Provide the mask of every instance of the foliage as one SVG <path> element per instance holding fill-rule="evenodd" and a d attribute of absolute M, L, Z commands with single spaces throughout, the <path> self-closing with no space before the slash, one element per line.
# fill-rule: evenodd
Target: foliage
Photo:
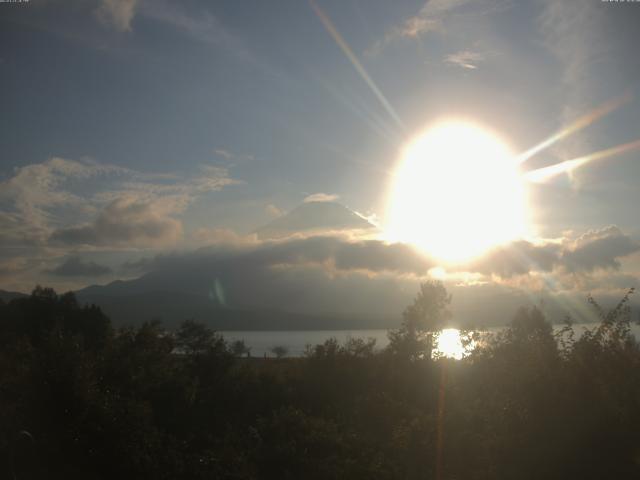
<path fill-rule="evenodd" d="M 250 356 L 251 348 L 247 346 L 244 340 L 236 340 L 229 346 L 234 356 L 239 357 L 245 356 Z"/>
<path fill-rule="evenodd" d="M 271 348 L 271 352 L 279 359 L 284 358 L 288 353 L 288 348 L 285 346 L 278 345 Z"/>
<path fill-rule="evenodd" d="M 461 361 L 430 358 L 426 344 L 418 342 L 414 351 L 396 347 L 377 352 L 374 341 L 351 339 L 342 345 L 334 339 L 309 347 L 304 357 L 277 360 L 242 357 L 239 345 L 228 345 L 221 336 L 191 319 L 170 333 L 156 321 L 114 331 L 99 308 L 80 306 L 71 294 L 58 295 L 51 289 L 37 288 L 30 297 L 0 305 L 0 460 L 8 478 L 273 479 L 435 479 L 439 454 L 442 478 L 491 479 L 640 478 L 640 347 L 631 333 L 630 291 L 615 308 L 606 312 L 592 297 L 588 300 L 602 321 L 587 332 L 576 332 L 569 323 L 557 336 L 538 308 L 521 308 L 505 330 L 478 340 L 479 347 Z M 405 341 L 412 331 L 427 335 L 443 325 L 450 296 L 436 283 L 424 285 L 414 303 L 407 309 L 399 338 Z"/>
<path fill-rule="evenodd" d="M 389 331 L 390 351 L 408 359 L 425 358 L 430 358 L 433 347 L 434 333 L 442 329 L 451 316 L 448 308 L 452 298 L 447 292 L 442 282 L 437 280 L 428 280 L 420 285 L 420 289 L 412 304 L 404 310 L 402 323 L 400 329 Z"/>

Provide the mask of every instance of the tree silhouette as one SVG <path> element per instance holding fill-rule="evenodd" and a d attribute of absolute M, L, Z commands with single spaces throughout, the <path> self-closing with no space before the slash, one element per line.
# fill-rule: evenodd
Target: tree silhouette
<path fill-rule="evenodd" d="M 245 356 L 245 355 L 249 356 L 250 354 L 251 348 L 247 346 L 244 340 L 237 340 L 231 343 L 230 349 L 234 356 L 239 357 Z"/>
<path fill-rule="evenodd" d="M 15 478 L 139 478 L 143 479 L 222 478 L 245 480 L 260 478 L 353 479 L 392 479 L 455 478 L 506 480 L 640 478 L 640 346 L 630 330 L 629 292 L 613 309 L 605 311 L 594 299 L 588 298 L 600 320 L 599 325 L 577 334 L 569 324 L 557 334 L 539 309 L 532 307 L 519 309 L 510 323 L 496 334 L 484 335 L 471 355 L 460 360 L 429 361 L 430 335 L 446 325 L 450 297 L 440 282 L 427 282 L 404 313 L 402 328 L 392 334 L 392 348 L 378 353 L 372 340 L 351 339 L 342 344 L 334 338 L 307 349 L 305 357 L 255 363 L 234 357 L 241 344 L 229 348 L 223 338 L 205 325 L 189 319 L 174 332 L 166 331 L 158 321 L 114 330 L 99 308 L 80 306 L 73 295 L 58 295 L 51 289 L 37 288 L 32 296 L 0 304 L 0 460 L 6 474 Z M 277 357 L 287 356 L 285 347 L 271 349 Z M 443 366 L 447 366 L 446 398 L 443 393 Z"/>
<path fill-rule="evenodd" d="M 400 329 L 389 331 L 389 351 L 411 359 L 420 358 L 429 358 L 433 349 L 434 333 L 443 328 L 451 316 L 449 309 L 451 301 L 451 295 L 447 293 L 446 289 L 440 280 L 428 280 L 421 284 L 417 295 L 412 304 L 404 310 L 402 323 Z"/>
<path fill-rule="evenodd" d="M 279 359 L 284 358 L 288 353 L 288 348 L 284 346 L 279 345 L 271 348 L 271 352 Z"/>

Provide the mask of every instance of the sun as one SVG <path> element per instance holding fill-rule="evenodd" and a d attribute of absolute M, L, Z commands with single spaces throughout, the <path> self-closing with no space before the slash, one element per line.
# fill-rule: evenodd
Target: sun
<path fill-rule="evenodd" d="M 414 244 L 427 253 L 447 263 L 457 263 L 477 257 L 492 247 L 527 235 L 527 215 L 525 193 L 525 181 L 519 170 L 519 162 L 509 149 L 497 136 L 470 123 L 455 121 L 449 121 L 437 125 L 411 141 L 404 149 L 388 196 L 385 231 L 388 240 Z"/>

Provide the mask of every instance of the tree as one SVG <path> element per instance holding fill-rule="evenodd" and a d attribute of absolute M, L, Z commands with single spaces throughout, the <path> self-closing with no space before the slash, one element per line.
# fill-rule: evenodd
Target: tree
<path fill-rule="evenodd" d="M 182 322 L 175 335 L 176 345 L 185 353 L 190 355 L 207 353 L 213 351 L 225 351 L 226 347 L 223 338 L 207 326 L 192 319 L 189 319 Z"/>
<path fill-rule="evenodd" d="M 251 348 L 246 346 L 244 340 L 237 340 L 231 343 L 230 349 L 234 356 L 239 357 L 250 354 Z"/>
<path fill-rule="evenodd" d="M 412 304 L 404 310 L 402 323 L 400 329 L 389 331 L 389 349 L 394 353 L 406 356 L 412 359 L 423 357 L 430 357 L 433 346 L 434 333 L 443 328 L 451 315 L 448 308 L 451 301 L 451 295 L 447 293 L 446 289 L 440 280 L 428 280 L 421 284 L 417 295 Z"/>
<path fill-rule="evenodd" d="M 271 348 L 271 352 L 279 359 L 283 358 L 284 357 L 288 354 L 288 348 L 284 346 L 278 345 L 280 346 L 275 346 Z"/>

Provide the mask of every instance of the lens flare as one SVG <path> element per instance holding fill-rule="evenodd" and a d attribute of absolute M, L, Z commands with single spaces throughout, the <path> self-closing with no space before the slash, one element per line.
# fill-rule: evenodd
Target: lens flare
<path fill-rule="evenodd" d="M 632 95 L 628 92 L 623 95 L 607 102 L 596 108 L 590 112 L 582 116 L 566 127 L 552 135 L 535 146 L 519 155 L 517 160 L 524 162 L 559 141 L 581 130 L 607 115 L 632 100 Z"/>
<path fill-rule="evenodd" d="M 365 82 L 388 113 L 399 127 L 404 128 L 402 121 L 387 99 L 375 83 L 358 59 L 326 13 L 312 0 L 310 0 L 311 7 L 320 20 L 327 31 L 351 63 L 357 72 Z"/>
<path fill-rule="evenodd" d="M 565 161 L 546 167 L 530 171 L 525 174 L 525 178 L 529 181 L 535 183 L 542 183 L 562 173 L 569 173 L 573 170 L 590 162 L 607 158 L 640 149 L 640 140 L 636 140 L 628 143 L 592 153 L 575 159 Z"/>

